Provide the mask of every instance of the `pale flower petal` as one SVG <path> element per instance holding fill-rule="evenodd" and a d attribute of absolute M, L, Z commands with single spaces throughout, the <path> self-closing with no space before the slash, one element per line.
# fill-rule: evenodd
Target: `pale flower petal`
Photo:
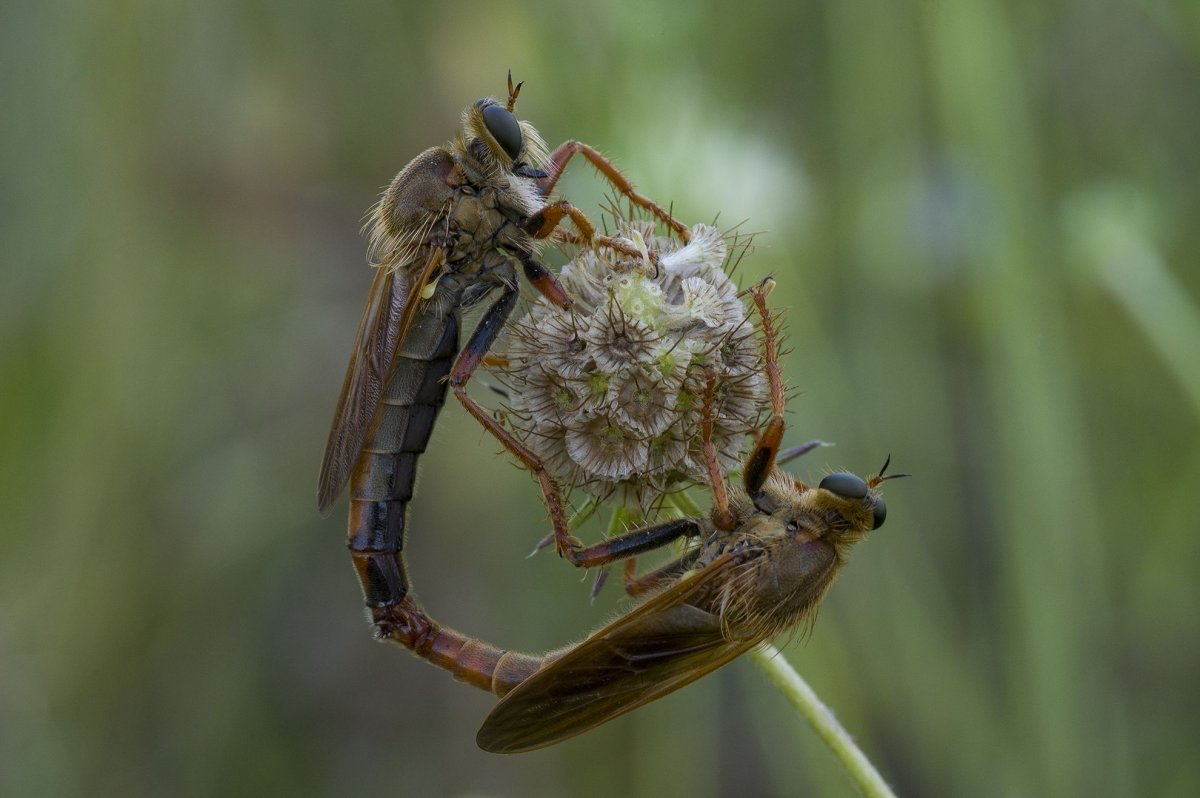
<path fill-rule="evenodd" d="M 713 441 L 722 471 L 736 468 L 740 451 L 748 435 L 755 431 L 767 400 L 755 328 L 736 286 L 723 269 L 731 250 L 720 231 L 708 225 L 694 225 L 688 245 L 658 233 L 654 221 L 619 220 L 612 235 L 640 253 L 636 256 L 583 249 L 559 272 L 559 280 L 575 304 L 566 312 L 539 297 L 524 316 L 509 325 L 506 361 L 494 367 L 510 392 L 509 428 L 544 461 L 549 472 L 565 489 L 578 488 L 599 499 L 645 509 L 665 493 L 706 480 L 700 428 L 706 373 L 715 374 Z"/>

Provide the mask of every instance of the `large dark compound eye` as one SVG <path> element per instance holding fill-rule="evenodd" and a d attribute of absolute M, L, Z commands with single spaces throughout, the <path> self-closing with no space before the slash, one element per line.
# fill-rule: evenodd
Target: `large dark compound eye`
<path fill-rule="evenodd" d="M 483 117 L 488 131 L 514 161 L 519 157 L 523 144 L 523 136 L 519 125 L 510 111 L 498 105 L 489 105 L 483 109 Z"/>
<path fill-rule="evenodd" d="M 872 530 L 877 529 L 881 527 L 886 519 L 887 512 L 886 505 L 882 497 L 877 496 L 875 500 L 873 511 L 873 523 Z"/>
<path fill-rule="evenodd" d="M 858 476 L 848 473 L 835 473 L 824 477 L 819 484 L 819 488 L 827 490 L 847 499 L 862 499 L 866 497 L 868 489 L 866 483 Z"/>

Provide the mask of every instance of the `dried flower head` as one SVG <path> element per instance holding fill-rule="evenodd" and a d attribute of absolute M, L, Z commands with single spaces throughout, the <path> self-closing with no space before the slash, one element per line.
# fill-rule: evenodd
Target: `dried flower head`
<path fill-rule="evenodd" d="M 722 470 L 736 468 L 745 437 L 754 431 L 767 401 L 754 328 L 725 268 L 730 248 L 721 232 L 708 225 L 693 226 L 687 245 L 656 234 L 652 222 L 618 220 L 616 236 L 642 253 L 640 258 L 584 249 L 562 269 L 559 280 L 577 302 L 569 314 L 540 299 L 512 327 L 505 365 L 497 370 L 509 388 L 512 411 L 509 418 L 518 436 L 545 461 L 553 476 L 565 487 L 578 487 L 599 498 L 644 509 L 659 495 L 705 479 L 700 427 L 707 372 L 716 374 L 713 438 Z"/>

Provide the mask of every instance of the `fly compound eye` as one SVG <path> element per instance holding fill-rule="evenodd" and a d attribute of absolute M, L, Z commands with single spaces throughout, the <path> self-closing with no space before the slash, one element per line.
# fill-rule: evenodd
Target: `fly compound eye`
<path fill-rule="evenodd" d="M 874 503 L 873 512 L 873 523 L 872 530 L 877 529 L 881 527 L 886 519 L 887 511 L 885 502 L 882 497 L 877 496 Z"/>
<path fill-rule="evenodd" d="M 514 162 L 520 154 L 523 144 L 523 136 L 519 125 L 510 111 L 498 105 L 489 105 L 483 109 L 483 118 L 488 131 Z"/>
<path fill-rule="evenodd" d="M 846 473 L 835 473 L 827 476 L 822 479 L 818 487 L 829 491 L 841 497 L 848 499 L 862 499 L 866 497 L 868 489 L 864 480 L 854 474 Z"/>

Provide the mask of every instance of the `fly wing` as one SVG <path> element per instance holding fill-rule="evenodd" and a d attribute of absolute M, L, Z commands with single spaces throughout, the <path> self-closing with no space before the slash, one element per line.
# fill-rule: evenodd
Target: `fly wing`
<path fill-rule="evenodd" d="M 422 270 L 412 278 L 404 268 L 378 267 L 359 326 L 328 439 L 319 481 L 318 508 L 322 514 L 326 513 L 346 484 L 373 425 L 381 398 L 395 363 L 397 351 L 412 322 L 426 285 L 446 258 L 443 249 L 435 248 L 429 254 Z"/>
<path fill-rule="evenodd" d="M 328 440 L 319 479 L 318 507 L 324 515 L 344 487 L 371 432 L 381 398 L 393 368 L 400 345 L 414 317 L 427 283 L 445 259 L 444 248 L 430 245 L 429 236 L 439 222 L 446 222 L 456 187 L 462 183 L 462 176 L 450 151 L 436 147 L 425 151 L 401 170 L 372 212 L 370 258 L 378 267 L 358 329 Z"/>
<path fill-rule="evenodd" d="M 704 586 L 720 579 L 732 564 L 727 555 L 589 636 L 586 640 L 527 679 L 502 698 L 483 723 L 476 740 L 483 750 L 499 753 L 523 752 L 554 744 L 621 715 L 684 686 L 731 661 L 757 644 L 759 640 L 728 640 L 723 636 L 719 616 L 685 602 Z"/>
<path fill-rule="evenodd" d="M 408 277 L 402 269 L 377 268 L 357 332 L 327 443 L 319 479 L 318 506 L 321 513 L 326 513 L 343 489 L 357 460 L 373 421 L 402 336 L 401 321 L 410 294 Z"/>

